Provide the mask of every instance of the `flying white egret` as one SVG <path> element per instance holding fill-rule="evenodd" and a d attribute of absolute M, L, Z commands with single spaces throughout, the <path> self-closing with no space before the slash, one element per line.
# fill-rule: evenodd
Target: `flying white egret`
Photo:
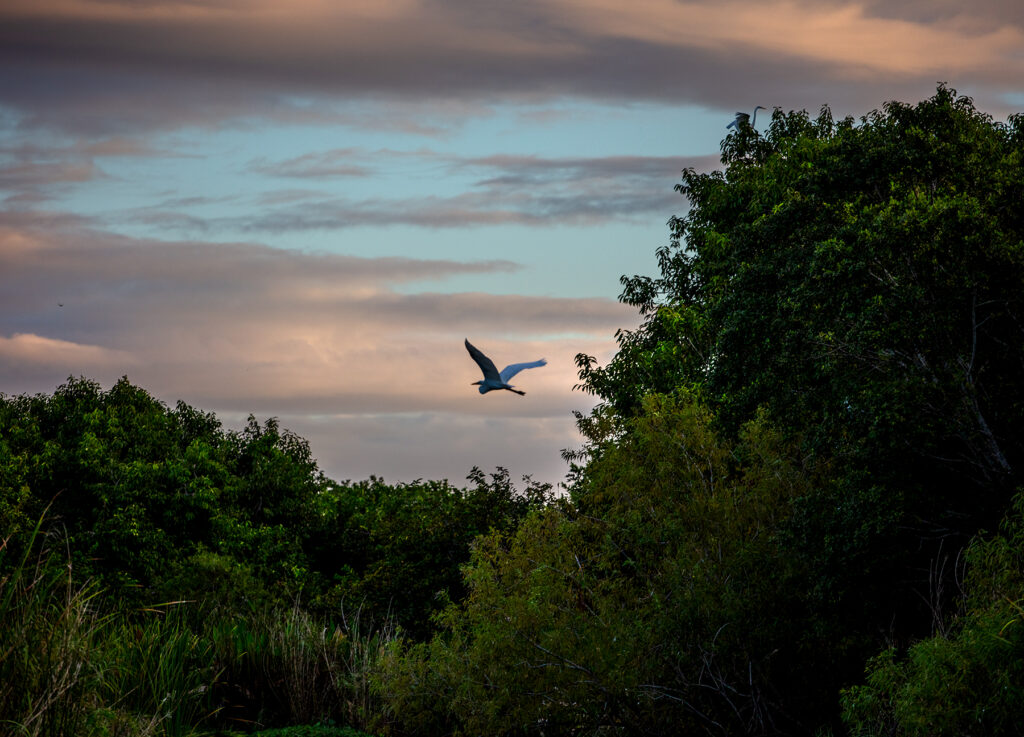
<path fill-rule="evenodd" d="M 546 359 L 541 359 L 537 361 L 512 364 L 507 366 L 499 373 L 491 360 L 466 339 L 465 346 L 473 359 L 477 363 L 484 375 L 484 379 L 473 383 L 473 385 L 479 385 L 479 393 L 484 394 L 492 390 L 503 389 L 508 390 L 520 395 L 525 395 L 525 392 L 515 389 L 507 382 L 518 373 L 525 369 L 540 367 L 546 365 Z"/>
<path fill-rule="evenodd" d="M 742 112 L 737 112 L 735 118 L 731 123 L 727 125 L 727 129 L 736 127 L 738 129 L 749 122 L 752 127 L 756 125 L 756 118 L 757 110 L 762 109 L 768 109 L 759 105 L 754 108 L 753 115 L 753 119 L 749 114 Z"/>

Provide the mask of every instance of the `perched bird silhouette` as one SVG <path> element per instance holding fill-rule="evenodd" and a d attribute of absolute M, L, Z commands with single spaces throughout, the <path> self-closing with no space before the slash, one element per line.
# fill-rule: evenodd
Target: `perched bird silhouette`
<path fill-rule="evenodd" d="M 749 114 L 742 112 L 737 112 L 734 120 L 725 127 L 730 128 L 737 128 L 737 130 L 742 126 L 748 123 L 753 127 L 756 123 L 756 118 L 757 110 L 762 109 L 768 109 L 759 105 L 754 108 L 753 115 L 753 119 Z"/>
<path fill-rule="evenodd" d="M 505 389 L 520 395 L 526 395 L 523 391 L 514 388 L 507 382 L 522 370 L 546 365 L 546 359 L 541 359 L 537 361 L 512 364 L 507 366 L 499 373 L 491 360 L 466 339 L 465 346 L 473 359 L 477 363 L 484 375 L 484 379 L 473 383 L 473 385 L 479 385 L 479 391 L 482 395 L 492 390 Z"/>

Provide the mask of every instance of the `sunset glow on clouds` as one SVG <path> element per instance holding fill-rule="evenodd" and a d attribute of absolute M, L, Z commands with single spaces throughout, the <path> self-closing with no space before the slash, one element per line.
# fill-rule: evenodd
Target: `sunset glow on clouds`
<path fill-rule="evenodd" d="M 123 374 L 171 405 L 180 398 L 239 426 L 248 413 L 273 417 L 308 439 L 324 471 L 338 479 L 383 475 L 389 481 L 446 477 L 459 484 L 474 464 L 557 482 L 566 472 L 558 450 L 578 444 L 571 411 L 588 409 L 594 400 L 574 390 L 576 353 L 610 357 L 616 329 L 636 325 L 636 313 L 616 302 L 620 274 L 654 273 L 654 250 L 668 241 L 667 220 L 687 205 L 672 189 L 682 168 L 712 169 L 732 114 L 756 105 L 860 115 L 894 98 L 914 103 L 945 81 L 999 119 L 1024 106 L 1024 6 L 992 0 L 817 1 L 534 0 L 503 4 L 464 0 L 110 2 L 105 0 L 8 0 L 0 15 L 0 393 L 50 392 L 69 375 L 84 375 L 108 385 Z M 480 396 L 469 383 L 480 377 L 461 344 L 465 336 L 503 364 L 546 357 L 550 365 L 517 377 L 527 396 Z"/>

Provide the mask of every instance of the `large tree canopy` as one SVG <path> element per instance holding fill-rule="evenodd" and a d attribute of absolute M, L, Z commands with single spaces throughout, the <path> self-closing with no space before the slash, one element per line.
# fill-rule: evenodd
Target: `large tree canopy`
<path fill-rule="evenodd" d="M 1013 487 L 1024 444 L 1020 428 L 1024 390 L 1019 379 L 1024 359 L 1024 117 L 1014 116 L 1004 126 L 975 110 L 969 100 L 942 86 L 934 97 L 913 107 L 893 102 L 861 119 L 834 122 L 827 108 L 813 122 L 804 112 L 776 113 L 763 136 L 747 126 L 723 142 L 723 170 L 702 174 L 688 169 L 677 189 L 690 199 L 689 213 L 672 220 L 673 243 L 659 252 L 661 276 L 624 278 L 623 300 L 638 307 L 647 320 L 641 329 L 620 335 L 621 350 L 609 365 L 599 369 L 589 357 L 580 357 L 584 386 L 626 416 L 633 415 L 646 392 L 672 390 L 681 384 L 700 386 L 725 426 L 733 431 L 763 405 L 780 424 L 806 433 L 813 448 L 916 456 L 955 474 L 957 482 L 988 490 Z"/>
<path fill-rule="evenodd" d="M 689 212 L 671 221 L 672 243 L 659 251 L 660 276 L 624 278 L 623 300 L 639 308 L 646 321 L 637 331 L 619 333 L 620 352 L 602 368 L 589 356 L 578 356 L 584 388 L 602 398 L 606 406 L 580 424 L 592 437 L 617 428 L 614 418 L 634 416 L 645 394 L 695 387 L 713 409 L 721 429 L 732 434 L 761 407 L 772 421 L 812 453 L 836 459 L 843 479 L 829 498 L 807 501 L 818 554 L 835 568 L 848 568 L 865 543 L 878 547 L 878 531 L 912 527 L 916 542 L 956 539 L 997 523 L 1020 479 L 1024 453 L 1024 150 L 1024 116 L 998 124 L 952 90 L 941 86 L 933 97 L 915 106 L 892 102 L 860 119 L 835 121 L 826 107 L 814 121 L 805 112 L 775 112 L 766 133 L 745 126 L 723 142 L 723 172 L 685 171 L 678 190 L 689 198 Z"/>

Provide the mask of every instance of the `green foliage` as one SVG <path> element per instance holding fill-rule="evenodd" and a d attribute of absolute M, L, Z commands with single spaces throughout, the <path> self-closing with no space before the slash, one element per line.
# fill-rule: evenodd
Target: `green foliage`
<path fill-rule="evenodd" d="M 38 525 L 26 533 L 21 546 L 12 546 L 10 536 L 0 546 L 0 732 L 45 736 L 83 733 L 89 715 L 94 679 L 90 658 L 103 623 L 94 605 L 95 586 L 77 587 L 71 582 L 67 568 L 47 545 Z M 20 552 L 12 560 L 11 553 L 19 548 Z"/>
<path fill-rule="evenodd" d="M 460 568 L 468 561 L 470 544 L 477 536 L 493 529 L 511 531 L 530 509 L 541 507 L 550 496 L 550 486 L 527 481 L 525 490 L 520 493 L 510 481 L 507 470 L 500 468 L 489 479 L 476 467 L 469 476 L 474 485 L 462 490 L 443 482 L 418 481 L 408 484 L 388 485 L 377 479 L 334 486 L 317 499 L 321 517 L 308 546 L 312 568 L 324 572 L 314 587 L 323 593 L 311 603 L 322 611 L 337 611 L 344 607 L 360 609 L 364 619 L 397 621 L 412 637 L 424 637 L 431 631 L 431 617 L 443 608 L 446 601 L 463 597 L 464 589 Z"/>
<path fill-rule="evenodd" d="M 952 90 L 940 86 L 933 98 L 912 106 L 893 102 L 857 121 L 776 110 L 764 135 L 748 127 L 724 140 L 722 172 L 685 172 L 679 189 L 691 202 L 687 215 L 671 220 L 672 244 L 658 251 L 660 276 L 624 278 L 622 300 L 638 308 L 645 321 L 638 330 L 619 333 L 619 353 L 603 368 L 592 357 L 578 356 L 582 386 L 604 402 L 579 424 L 589 444 L 572 456 L 577 498 L 591 492 L 592 463 L 629 439 L 629 419 L 643 414 L 647 395 L 688 389 L 705 399 L 717 429 L 732 439 L 758 413 L 810 457 L 831 463 L 834 481 L 797 498 L 779 539 L 806 571 L 813 634 L 832 641 L 830 677 L 852 681 L 877 645 L 878 632 L 888 631 L 901 646 L 928 633 L 933 620 L 929 571 L 948 551 L 963 547 L 979 529 L 992 529 L 1007 510 L 1024 462 L 1024 115 L 997 124 Z"/>
<path fill-rule="evenodd" d="M 282 596 L 302 586 L 294 574 L 301 551 L 294 531 L 302 530 L 310 503 L 323 482 L 305 443 L 270 420 L 261 427 L 252 417 L 243 432 L 225 433 L 216 419 L 180 403 L 173 411 L 123 379 L 106 392 L 86 379 L 71 379 L 49 396 L 0 398 L 0 457 L 6 460 L 0 496 L 0 518 L 11 531 L 24 527 L 25 515 L 36 515 L 49 504 L 52 517 L 66 528 L 78 578 L 94 577 L 128 604 L 140 605 L 193 592 L 166 592 L 161 585 L 167 573 L 203 551 L 214 551 L 245 562 Z"/>
<path fill-rule="evenodd" d="M 31 684 L 9 701 L 9 717 L 33 733 L 50 734 L 73 722 L 79 734 L 189 734 L 200 724 L 302 724 L 330 718 L 354 726 L 385 725 L 381 705 L 370 689 L 371 676 L 400 623 L 405 636 L 426 637 L 434 614 L 466 592 L 460 571 L 475 536 L 493 529 L 509 531 L 550 497 L 550 486 L 529 482 L 519 493 L 503 468 L 488 477 L 475 468 L 465 490 L 437 481 L 390 486 L 377 479 L 340 485 L 322 477 L 305 442 L 270 419 L 261 424 L 251 417 L 241 431 L 225 432 L 216 418 L 180 403 L 173 411 L 124 379 L 107 391 L 86 379 L 71 379 L 50 395 L 0 397 L 0 522 L 5 541 L 0 561 L 5 607 L 0 614 L 8 646 L 3 664 L 6 682 Z M 35 541 L 60 531 L 66 559 L 46 554 L 32 569 Z M 48 506 L 47 523 L 34 534 L 35 522 Z"/>
<path fill-rule="evenodd" d="M 1018 731 L 1024 716 L 1024 513 L 1024 495 L 1018 495 L 1016 509 L 1005 525 L 1002 534 L 987 540 L 978 539 L 971 547 L 967 556 L 966 609 L 948 630 L 914 644 L 900 658 L 891 647 L 868 662 L 866 683 L 846 690 L 843 695 L 844 718 L 852 734 L 865 737 L 873 735 L 948 736 L 979 734 L 1009 734 Z"/>
<path fill-rule="evenodd" d="M 209 650 L 173 616 L 164 617 L 162 612 L 150 612 L 141 623 L 104 610 L 102 592 L 93 584 L 76 585 L 71 578 L 68 561 L 56 552 L 66 541 L 41 537 L 40 525 L 23 537 L 19 562 L 8 561 L 9 537 L 0 551 L 0 733 L 46 737 L 122 735 L 126 737 L 187 736 L 209 715 L 208 690 L 213 678 Z"/>
<path fill-rule="evenodd" d="M 396 635 L 392 629 L 362 632 L 358 616 L 340 625 L 317 619 L 300 608 L 251 615 L 243 619 L 223 619 L 207 624 L 204 635 L 209 638 L 219 673 L 214 694 L 224 708 L 218 716 L 223 723 L 277 725 L 309 724 L 332 720 L 362 728 L 380 725 L 383 709 L 370 689 L 370 676 L 380 658 Z"/>
<path fill-rule="evenodd" d="M 365 733 L 346 727 L 303 725 L 278 729 L 266 730 L 257 733 L 260 737 L 371 737 Z"/>
<path fill-rule="evenodd" d="M 123 617 L 104 631 L 102 654 L 102 683 L 100 694 L 103 703 L 116 704 L 120 712 L 148 716 L 149 727 L 168 737 L 186 737 L 213 713 L 211 689 L 218 675 L 214 669 L 211 643 L 201 638 L 190 630 L 181 611 L 176 607 L 149 611 L 132 620 Z"/>
<path fill-rule="evenodd" d="M 578 488 L 574 502 L 550 506 L 530 516 L 511 534 L 494 533 L 477 542 L 466 576 L 471 591 L 462 605 L 450 608 L 442 618 L 446 628 L 436 638 L 389 659 L 385 679 L 395 715 L 414 715 L 405 728 L 434 734 L 453 729 L 475 734 L 564 733 L 612 728 L 639 734 L 711 733 L 770 729 L 768 707 L 780 691 L 808 689 L 799 669 L 812 655 L 800 602 L 800 572 L 782 555 L 777 536 L 789 514 L 791 499 L 806 492 L 817 472 L 791 460 L 781 439 L 758 421 L 747 426 L 736 444 L 721 440 L 711 428 L 707 411 L 690 396 L 649 396 L 623 436 L 587 468 L 586 486 Z"/>
<path fill-rule="evenodd" d="M 95 585 L 76 586 L 70 578 L 68 562 L 55 553 L 65 541 L 41 537 L 41 523 L 22 540 L 20 557 L 12 561 L 7 542 L 0 549 L 0 733 L 49 737 L 78 736 L 185 737 L 215 725 L 294 724 L 334 721 L 357 726 L 384 725 L 383 708 L 369 686 L 372 673 L 394 637 L 393 631 L 361 632 L 358 617 L 338 627 L 298 609 L 234 616 L 194 621 L 183 604 L 167 605 L 136 612 L 118 611 Z"/>
<path fill-rule="evenodd" d="M 988 495 L 978 511 L 994 524 L 1014 487 L 1012 470 L 1024 456 L 1021 428 L 1024 390 L 1019 379 L 1024 273 L 1024 159 L 1024 116 L 999 126 L 973 108 L 969 100 L 941 87 L 933 98 L 913 107 L 893 102 L 861 119 L 834 122 L 826 108 L 815 122 L 804 113 L 776 113 L 764 136 L 748 128 L 725 140 L 722 172 L 685 172 L 680 190 L 692 204 L 686 217 L 673 219 L 673 245 L 659 251 L 660 278 L 624 278 L 623 300 L 638 307 L 647 320 L 639 330 L 620 334 L 620 353 L 603 369 L 581 355 L 583 385 L 626 418 L 637 411 L 645 394 L 698 385 L 724 428 L 732 434 L 762 406 L 781 428 L 797 430 L 811 450 L 849 458 L 851 467 L 868 467 L 889 486 L 913 485 L 956 502 L 958 490 L 971 486 L 1004 491 Z"/>
<path fill-rule="evenodd" d="M 457 599 L 463 592 L 459 567 L 468 560 L 469 541 L 492 528 L 507 529 L 548 498 L 550 487 L 528 481 L 520 494 L 502 468 L 488 479 L 476 468 L 466 490 L 441 482 L 388 485 L 378 479 L 338 485 L 321 475 L 305 441 L 280 427 L 273 417 L 261 424 L 252 416 L 241 431 L 225 432 L 216 418 L 180 403 L 173 411 L 124 379 L 105 392 L 86 379 L 71 379 L 49 396 L 0 398 L 0 523 L 10 532 L 25 528 L 49 503 L 52 521 L 65 527 L 78 581 L 94 578 L 127 606 L 142 607 L 157 601 L 188 599 L 230 611 L 289 605 L 298 597 L 324 615 L 357 608 L 379 623 L 394 619 L 416 637 L 429 633 L 431 615 L 442 607 L 445 595 Z"/>

